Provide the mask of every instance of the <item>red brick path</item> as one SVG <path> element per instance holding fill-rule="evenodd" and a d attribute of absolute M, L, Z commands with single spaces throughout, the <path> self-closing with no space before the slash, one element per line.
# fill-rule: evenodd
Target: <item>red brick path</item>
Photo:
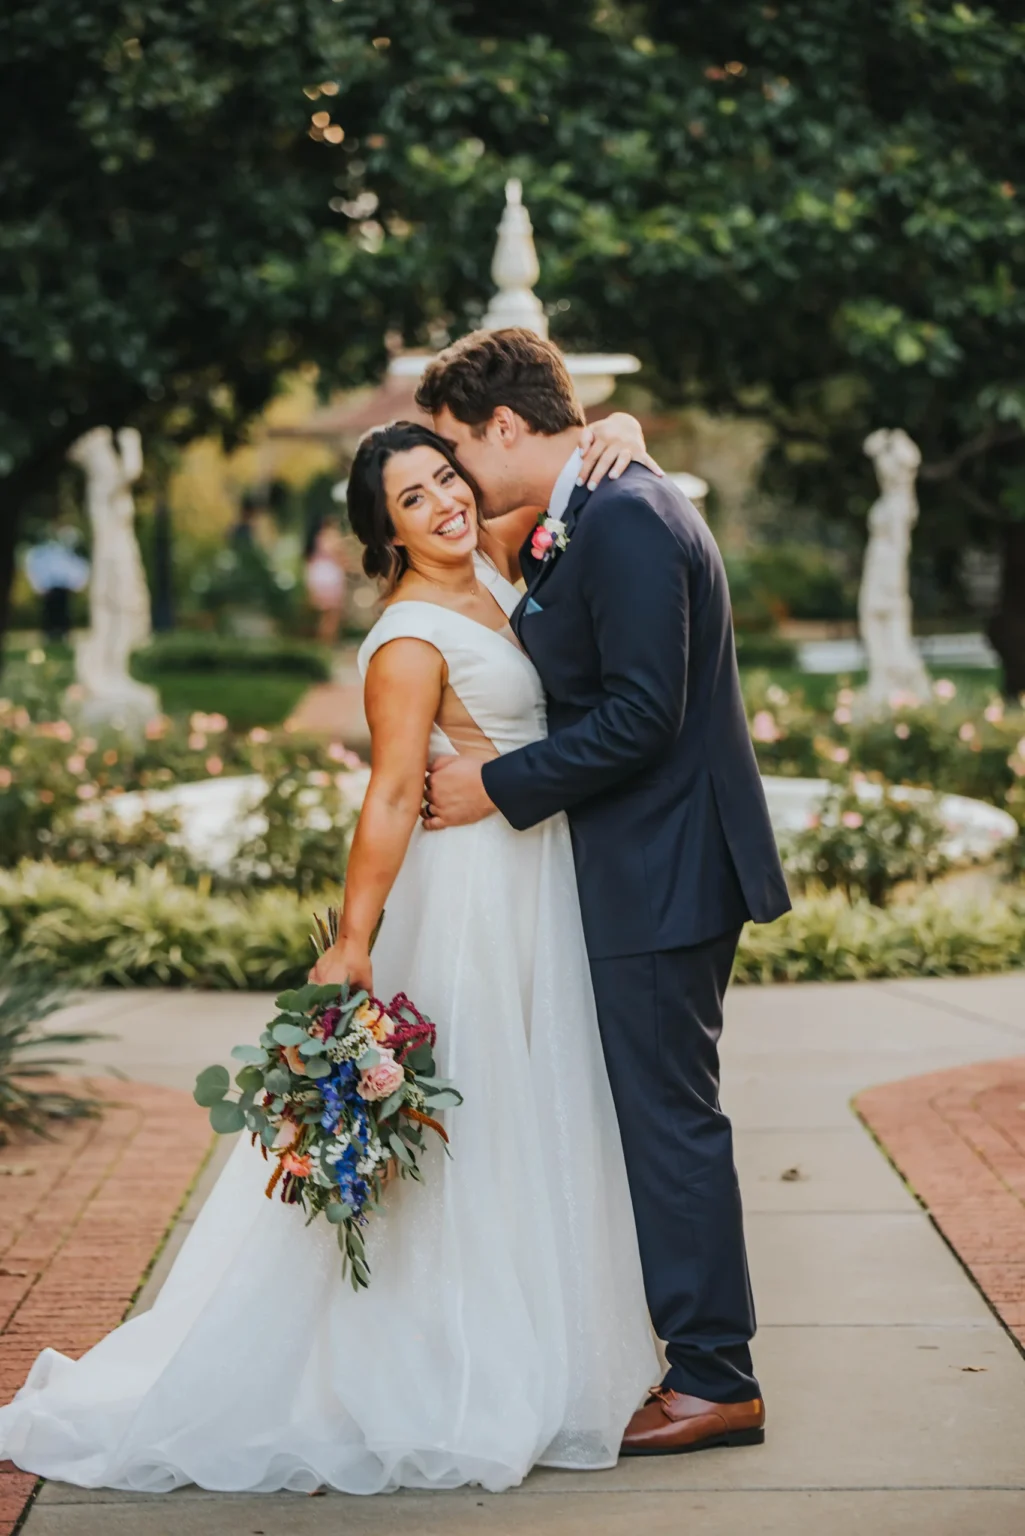
<path fill-rule="evenodd" d="M 46 1345 L 77 1358 L 123 1319 L 147 1270 L 211 1144 L 207 1115 L 182 1091 L 108 1080 L 89 1083 L 93 1093 L 109 1102 L 103 1118 L 63 1128 L 55 1141 L 25 1140 L 0 1149 L 0 1404 L 10 1401 L 39 1351 Z M 0 1536 L 11 1536 L 36 1483 L 35 1477 L 0 1461 Z"/>
<path fill-rule="evenodd" d="M 927 1209 L 1008 1328 L 1025 1345 L 1025 1057 L 944 1071 L 868 1090 L 857 1098 L 854 1105 Z"/>

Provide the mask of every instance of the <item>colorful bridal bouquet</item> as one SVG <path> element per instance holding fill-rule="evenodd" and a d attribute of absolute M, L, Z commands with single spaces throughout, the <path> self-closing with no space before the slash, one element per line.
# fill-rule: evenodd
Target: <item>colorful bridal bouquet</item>
<path fill-rule="evenodd" d="M 240 1096 L 228 1098 L 232 1079 L 224 1066 L 210 1066 L 198 1075 L 193 1097 L 209 1111 L 213 1131 L 226 1135 L 246 1128 L 274 1166 L 265 1193 L 302 1206 L 311 1221 L 321 1213 L 336 1229 L 343 1265 L 355 1288 L 368 1286 L 370 1278 L 362 1234 L 391 1176 L 423 1180 L 418 1160 L 428 1131 L 449 1142 L 436 1111 L 463 1102 L 458 1090 L 435 1073 L 436 1026 L 402 993 L 386 1005 L 347 984 L 307 984 L 276 998 L 277 1015 L 262 1032 L 258 1045 L 237 1045 L 231 1055 L 243 1063 L 234 1080 Z M 333 911 L 312 942 L 318 950 L 328 947 L 337 919 Z"/>

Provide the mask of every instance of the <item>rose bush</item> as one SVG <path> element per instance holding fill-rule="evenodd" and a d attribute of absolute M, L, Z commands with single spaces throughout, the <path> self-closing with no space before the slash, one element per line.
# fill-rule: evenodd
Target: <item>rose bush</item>
<path fill-rule="evenodd" d="M 896 886 L 907 881 L 929 883 L 946 872 L 951 865 L 942 848 L 947 833 L 934 801 L 908 801 L 890 786 L 881 783 L 879 800 L 865 798 L 856 779 L 831 791 L 804 830 L 785 839 L 781 849 L 788 878 L 799 889 L 842 890 L 851 902 L 864 898 L 876 906 L 885 906 Z"/>
<path fill-rule="evenodd" d="M 304 892 L 322 888 L 342 878 L 353 815 L 343 792 L 345 778 L 360 760 L 342 744 L 258 729 L 245 734 L 231 732 L 222 715 L 194 713 L 181 721 L 163 717 L 151 723 L 142 739 L 86 733 L 64 718 L 34 718 L 25 704 L 0 698 L 0 867 L 11 867 L 26 858 L 47 857 L 57 862 L 128 870 L 138 864 L 161 865 L 178 881 L 193 882 L 212 873 L 177 844 L 178 818 L 170 812 L 151 813 L 129 824 L 114 815 L 110 802 L 130 790 L 162 790 L 176 784 L 235 774 L 260 774 L 269 786 L 261 808 L 267 820 L 267 832 L 244 845 L 230 873 L 213 875 L 214 884 L 293 885 Z"/>
<path fill-rule="evenodd" d="M 875 719 L 859 720 L 853 690 L 839 688 L 831 711 L 810 709 L 799 692 L 787 692 L 765 672 L 746 675 L 744 689 L 756 754 L 762 772 L 792 777 L 821 777 L 844 783 L 853 769 L 888 782 L 980 798 L 1007 810 L 1025 828 L 1025 712 L 993 696 L 978 706 L 963 698 L 952 681 L 939 679 L 930 703 L 918 706 L 895 699 L 892 714 Z M 1025 872 L 1025 843 L 1021 836 L 1007 857 L 1011 869 Z"/>

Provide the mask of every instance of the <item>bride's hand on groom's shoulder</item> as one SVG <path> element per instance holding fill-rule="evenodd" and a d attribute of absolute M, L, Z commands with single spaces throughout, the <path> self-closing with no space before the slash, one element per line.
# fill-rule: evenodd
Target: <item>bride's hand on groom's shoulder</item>
<path fill-rule="evenodd" d="M 373 976 L 372 963 L 366 946 L 356 944 L 341 938 L 337 944 L 330 947 L 321 955 L 309 973 L 309 980 L 320 985 L 349 983 L 354 989 L 364 988 L 373 996 Z"/>
<path fill-rule="evenodd" d="M 646 443 L 640 422 L 630 414 L 623 412 L 615 412 L 582 430 L 579 446 L 583 457 L 578 483 L 586 483 L 592 491 L 606 475 L 611 479 L 617 479 L 632 462 L 639 462 L 661 478 L 665 474 L 660 466 L 646 451 Z"/>

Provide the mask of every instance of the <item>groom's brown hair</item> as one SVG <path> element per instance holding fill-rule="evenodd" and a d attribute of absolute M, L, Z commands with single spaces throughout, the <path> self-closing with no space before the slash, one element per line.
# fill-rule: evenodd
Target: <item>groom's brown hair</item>
<path fill-rule="evenodd" d="M 526 328 L 509 328 L 500 330 L 472 332 L 438 354 L 427 367 L 416 393 L 417 405 L 432 415 L 447 407 L 454 417 L 481 434 L 498 406 L 506 406 L 520 416 L 533 432 L 551 436 L 572 427 L 585 425 L 585 416 L 562 355 L 554 345 Z"/>

